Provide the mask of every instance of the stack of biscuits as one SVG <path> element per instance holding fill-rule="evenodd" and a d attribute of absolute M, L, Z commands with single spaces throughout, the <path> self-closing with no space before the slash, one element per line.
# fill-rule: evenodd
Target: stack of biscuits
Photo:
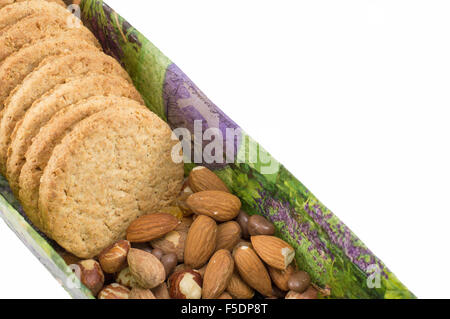
<path fill-rule="evenodd" d="M 133 85 L 128 74 L 115 59 L 103 53 L 94 35 L 81 24 L 73 24 L 73 16 L 64 6 L 62 0 L 0 0 L 0 171 L 7 178 L 14 193 L 21 202 L 25 212 L 33 224 L 68 251 L 81 258 L 90 258 L 97 255 L 105 248 L 123 238 L 129 224 L 141 215 L 156 211 L 172 202 L 181 189 L 183 178 L 183 164 L 172 161 L 172 149 L 176 142 L 168 125 L 145 107 L 142 98 Z"/>

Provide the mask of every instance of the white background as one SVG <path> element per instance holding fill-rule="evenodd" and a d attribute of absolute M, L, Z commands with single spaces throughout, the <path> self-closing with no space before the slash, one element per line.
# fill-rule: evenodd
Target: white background
<path fill-rule="evenodd" d="M 365 242 L 416 295 L 423 298 L 436 297 L 450 297 L 449 265 L 450 181 L 449 117 L 450 113 L 450 4 L 446 1 L 383 0 L 373 1 L 260 1 L 210 1 L 134 1 L 110 0 L 106 1 L 143 33 L 184 71 L 219 106 L 288 168 Z M 65 298 L 67 294 L 4 224 L 0 221 L 0 240 L 2 244 L 1 281 L 0 297 Z"/>

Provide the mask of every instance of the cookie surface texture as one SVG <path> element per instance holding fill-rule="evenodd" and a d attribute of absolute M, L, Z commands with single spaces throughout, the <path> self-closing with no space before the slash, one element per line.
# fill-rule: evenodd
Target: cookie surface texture
<path fill-rule="evenodd" d="M 55 146 L 59 144 L 65 135 L 72 130 L 75 125 L 87 117 L 95 113 L 117 105 L 124 107 L 144 108 L 144 106 L 140 103 L 124 97 L 104 96 L 95 96 L 71 105 L 62 109 L 53 116 L 49 122 L 40 129 L 38 134 L 34 137 L 33 142 L 26 155 L 27 160 L 23 168 L 20 177 L 20 184 L 19 197 L 25 212 L 35 226 L 47 233 L 47 231 L 40 218 L 38 207 L 38 203 L 40 179 Z"/>
<path fill-rule="evenodd" d="M 16 88 L 5 102 L 5 108 L 3 109 L 0 124 L 0 170 L 4 175 L 6 172 L 6 160 L 7 152 L 11 139 L 11 135 L 16 126 L 23 118 L 25 113 L 34 101 L 53 88 L 57 85 L 65 83 L 73 77 L 95 73 L 106 74 L 115 74 L 122 77 L 131 83 L 131 80 L 126 72 L 115 59 L 101 52 L 83 52 L 57 57 L 51 57 L 44 60 L 38 68 L 27 76 L 23 83 Z"/>
<path fill-rule="evenodd" d="M 180 191 L 183 178 L 183 165 L 174 163 L 170 155 L 175 142 L 171 139 L 172 133 L 168 125 L 153 113 L 146 109 L 119 108 L 111 108 L 93 115 L 79 123 L 62 141 L 54 150 L 42 177 L 39 193 L 39 207 L 53 239 L 68 251 L 81 258 L 89 258 L 97 255 L 106 247 L 124 237 L 129 224 L 139 216 L 153 212 L 170 203 Z"/>
<path fill-rule="evenodd" d="M 15 194 L 19 194 L 19 178 L 26 159 L 25 155 L 33 140 L 39 131 L 41 127 L 45 126 L 55 113 L 68 106 L 93 96 L 123 96 L 144 104 L 143 100 L 139 93 L 134 86 L 119 76 L 99 74 L 93 74 L 76 78 L 69 82 L 59 85 L 34 102 L 32 106 L 28 109 L 22 121 L 17 124 L 11 136 L 11 142 L 8 150 L 6 166 L 6 175 L 11 188 Z M 28 167 L 24 174 L 26 181 L 29 177 L 29 172 L 35 170 Z M 34 160 L 31 164 L 35 164 Z"/>

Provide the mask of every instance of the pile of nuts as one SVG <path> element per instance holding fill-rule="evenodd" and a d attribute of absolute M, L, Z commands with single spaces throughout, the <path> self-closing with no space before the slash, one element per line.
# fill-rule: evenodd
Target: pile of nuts
<path fill-rule="evenodd" d="M 319 291 L 312 286 L 310 276 L 295 265 L 295 251 L 289 244 L 274 235 L 275 227 L 271 222 L 259 215 L 250 216 L 241 210 L 241 202 L 213 172 L 202 166 L 193 169 L 186 181 L 181 193 L 174 205 L 159 212 L 142 216 L 133 222 L 128 228 L 125 240 L 121 240 L 102 252 L 96 259 L 79 261 L 80 277 L 82 283 L 99 299 L 252 299 L 258 294 L 266 298 L 307 299 L 316 299 Z"/>

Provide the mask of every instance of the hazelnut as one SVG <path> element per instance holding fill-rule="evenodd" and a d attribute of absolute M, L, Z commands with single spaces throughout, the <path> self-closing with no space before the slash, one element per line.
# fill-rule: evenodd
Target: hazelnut
<path fill-rule="evenodd" d="M 151 252 L 158 260 L 161 260 L 162 256 L 163 258 L 164 252 L 164 251 L 158 248 L 154 248 Z"/>
<path fill-rule="evenodd" d="M 119 284 L 115 283 L 112 284 L 107 286 L 102 290 L 100 292 L 98 295 L 98 299 L 127 299 L 129 298 L 130 290 L 127 288 Z"/>
<path fill-rule="evenodd" d="M 314 288 L 311 286 L 309 286 L 307 290 L 305 292 L 301 293 L 295 292 L 297 291 L 290 291 L 286 294 L 285 299 L 317 299 L 318 295 L 318 291 Z"/>
<path fill-rule="evenodd" d="M 158 248 L 162 250 L 166 254 L 173 253 L 177 253 L 178 262 L 184 262 L 184 255 L 185 243 L 188 231 L 193 221 L 193 219 L 189 217 L 184 217 L 181 221 L 179 225 L 172 231 L 166 234 L 164 237 L 153 240 L 151 244 L 154 248 Z"/>
<path fill-rule="evenodd" d="M 238 215 L 236 220 L 239 224 L 241 228 L 242 232 L 242 238 L 247 239 L 249 238 L 248 226 L 249 218 L 250 218 L 248 214 L 241 210 Z"/>
<path fill-rule="evenodd" d="M 297 271 L 290 275 L 290 276 L 288 280 L 288 286 L 289 290 L 294 291 L 299 293 L 303 293 L 310 285 L 311 281 L 310 277 L 308 273 L 303 271 Z"/>
<path fill-rule="evenodd" d="M 131 273 L 129 267 L 126 267 L 120 271 L 116 278 L 116 282 L 126 287 L 130 288 L 139 287 L 139 285 L 136 280 Z"/>
<path fill-rule="evenodd" d="M 272 223 L 264 217 L 259 215 L 252 215 L 248 220 L 248 232 L 250 236 L 261 235 L 274 235 L 275 231 L 275 227 L 274 227 L 273 223 Z"/>
<path fill-rule="evenodd" d="M 272 288 L 272 297 L 276 298 L 276 299 L 280 298 L 284 298 L 286 294 L 286 292 L 281 290 L 277 286 L 273 285 Z"/>
<path fill-rule="evenodd" d="M 174 272 L 185 270 L 189 270 L 192 269 L 192 268 L 188 266 L 183 263 L 181 264 L 179 264 L 175 267 Z"/>
<path fill-rule="evenodd" d="M 153 293 L 156 299 L 170 299 L 170 296 L 168 288 L 166 283 L 165 282 L 154 288 L 152 289 L 152 293 Z"/>
<path fill-rule="evenodd" d="M 99 263 L 94 260 L 90 259 L 91 260 L 86 260 L 82 261 L 77 264 L 80 268 L 80 280 L 92 293 L 95 297 L 99 293 L 102 288 L 104 284 L 105 278 L 103 272 Z"/>
<path fill-rule="evenodd" d="M 201 275 L 197 272 L 193 270 L 185 270 L 176 272 L 170 276 L 169 281 L 169 291 L 171 298 L 178 299 L 200 299 L 202 295 L 202 279 Z"/>
<path fill-rule="evenodd" d="M 168 276 L 172 273 L 176 266 L 178 262 L 178 259 L 176 254 L 174 253 L 170 253 L 165 255 L 161 257 L 161 263 L 163 264 L 166 274 L 166 276 Z"/>
<path fill-rule="evenodd" d="M 102 268 L 104 272 L 112 274 L 118 272 L 125 267 L 126 267 L 127 259 L 128 252 L 131 247 L 130 242 L 125 240 L 121 240 L 110 247 L 104 250 L 99 256 L 99 261 Z"/>
<path fill-rule="evenodd" d="M 152 251 L 152 250 L 149 244 L 147 243 L 131 243 L 131 247 L 134 248 L 138 249 L 151 253 Z"/>
<path fill-rule="evenodd" d="M 156 299 L 154 295 L 150 290 L 136 287 L 132 289 L 129 295 L 128 299 Z"/>
<path fill-rule="evenodd" d="M 291 275 L 295 272 L 295 268 L 293 264 L 292 263 L 284 270 L 280 270 L 269 266 L 268 268 L 271 278 L 274 283 L 279 289 L 283 291 L 287 291 L 290 290 L 288 286 L 288 282 Z"/>

